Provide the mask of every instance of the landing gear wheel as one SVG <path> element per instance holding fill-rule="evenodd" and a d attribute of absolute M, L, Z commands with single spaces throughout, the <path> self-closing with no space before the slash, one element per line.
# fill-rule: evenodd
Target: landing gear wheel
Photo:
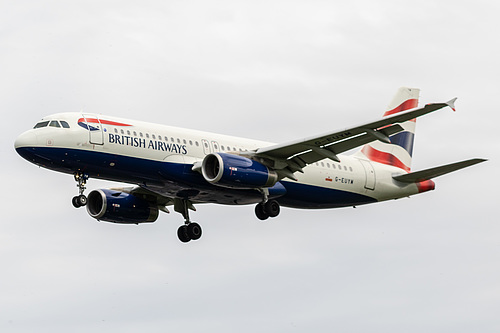
<path fill-rule="evenodd" d="M 196 240 L 200 238 L 202 234 L 202 230 L 200 225 L 197 223 L 189 223 L 191 224 L 187 225 L 187 233 L 191 240 Z"/>
<path fill-rule="evenodd" d="M 280 207 L 279 203 L 275 200 L 270 200 L 265 203 L 260 203 L 256 205 L 255 209 L 255 213 L 258 219 L 262 220 L 266 220 L 270 217 L 275 217 L 279 215 L 280 211 Z"/>
<path fill-rule="evenodd" d="M 270 200 L 266 202 L 265 207 L 265 211 L 269 216 L 270 217 L 275 217 L 279 215 L 280 211 L 280 207 L 279 203 L 275 200 Z"/>
<path fill-rule="evenodd" d="M 77 198 L 76 200 L 80 206 L 85 206 L 87 203 L 87 197 L 84 195 L 82 194 L 76 197 Z"/>
<path fill-rule="evenodd" d="M 72 203 L 75 208 L 80 208 L 81 206 L 78 201 L 78 196 L 76 196 L 72 198 Z"/>
<path fill-rule="evenodd" d="M 265 220 L 269 218 L 271 216 L 266 212 L 264 204 L 260 203 L 256 205 L 255 209 L 255 213 L 258 219 L 263 220 Z"/>
<path fill-rule="evenodd" d="M 188 233 L 188 227 L 187 225 L 183 225 L 179 227 L 177 233 L 178 237 L 181 242 L 186 243 L 190 241 L 191 239 Z"/>
<path fill-rule="evenodd" d="M 79 208 L 86 205 L 87 203 L 87 198 L 86 196 L 82 194 L 83 195 L 76 196 L 72 198 L 72 203 L 75 208 Z"/>

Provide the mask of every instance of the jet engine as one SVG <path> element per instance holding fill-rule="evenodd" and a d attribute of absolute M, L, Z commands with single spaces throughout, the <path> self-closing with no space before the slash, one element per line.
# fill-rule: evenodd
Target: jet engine
<path fill-rule="evenodd" d="M 115 223 L 132 224 L 136 224 L 148 222 L 154 222 L 158 218 L 159 212 L 158 207 L 152 203 L 139 197 L 120 191 L 105 189 L 98 189 L 89 193 L 86 207 L 90 216 L 98 220 L 106 221 Z"/>
<path fill-rule="evenodd" d="M 277 173 L 264 165 L 258 162 L 242 156 L 224 153 L 211 153 L 206 156 L 202 163 L 202 173 L 205 180 L 212 184 L 223 187 L 238 189 L 253 189 L 265 187 L 271 187 L 277 183 L 278 179 Z"/>

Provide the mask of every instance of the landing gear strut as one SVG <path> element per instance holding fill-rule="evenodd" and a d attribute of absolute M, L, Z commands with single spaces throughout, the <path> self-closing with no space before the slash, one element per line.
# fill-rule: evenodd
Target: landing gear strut
<path fill-rule="evenodd" d="M 76 172 L 75 171 L 74 178 L 77 183 L 78 183 L 77 186 L 79 190 L 79 195 L 72 198 L 72 203 L 75 208 L 78 208 L 86 205 L 87 203 L 87 197 L 83 194 L 86 188 L 86 186 L 85 188 L 86 182 L 89 177 L 88 175 L 83 173 L 80 171 Z"/>
<path fill-rule="evenodd" d="M 185 224 L 179 227 L 177 233 L 178 237 L 181 242 L 186 243 L 192 240 L 197 240 L 201 237 L 202 233 L 201 226 L 197 223 L 191 221 L 189 215 L 189 209 L 195 210 L 194 207 L 190 201 L 186 199 L 176 199 L 174 203 L 174 210 L 182 214 L 185 219 Z"/>

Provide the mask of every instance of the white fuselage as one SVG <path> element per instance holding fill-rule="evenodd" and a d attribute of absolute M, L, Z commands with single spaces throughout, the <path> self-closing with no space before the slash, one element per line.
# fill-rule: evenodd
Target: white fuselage
<path fill-rule="evenodd" d="M 205 182 L 199 173 L 192 170 L 194 164 L 202 161 L 207 154 L 216 152 L 243 155 L 247 152 L 272 145 L 271 143 L 212 133 L 179 128 L 114 117 L 74 113 L 62 113 L 45 117 L 42 122 L 49 121 L 48 125 L 32 129 L 22 134 L 16 141 L 16 148 L 23 157 L 41 166 L 63 172 L 73 173 L 78 170 L 88 172 L 91 177 L 109 179 L 143 186 L 161 195 L 171 197 L 180 191 L 201 186 L 200 194 L 193 201 L 229 204 L 243 204 L 259 202 L 259 193 L 248 191 L 228 190 Z M 399 168 L 369 161 L 355 156 L 340 155 L 340 163 L 326 159 L 309 165 L 303 168 L 304 173 L 295 173 L 297 180 L 282 179 L 281 183 L 286 187 L 288 193 L 279 199 L 284 206 L 307 208 L 325 208 L 355 205 L 404 197 L 419 193 L 418 187 L 414 184 L 405 184 L 395 181 L 392 177 L 406 172 Z M 70 128 L 50 126 L 50 121 L 66 122 Z"/>

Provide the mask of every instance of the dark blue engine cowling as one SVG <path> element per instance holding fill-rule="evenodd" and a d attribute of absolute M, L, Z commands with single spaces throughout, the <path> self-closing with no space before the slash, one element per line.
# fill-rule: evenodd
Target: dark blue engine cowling
<path fill-rule="evenodd" d="M 277 173 L 260 163 L 245 157 L 226 153 L 212 153 L 205 157 L 202 164 L 202 173 L 204 177 L 208 182 L 219 186 L 238 189 L 253 189 L 267 187 L 271 187 L 278 181 L 278 177 Z"/>
<path fill-rule="evenodd" d="M 158 218 L 159 212 L 157 206 L 144 199 L 124 192 L 107 189 L 98 189 L 89 193 L 86 207 L 89 215 L 98 220 L 106 221 L 115 223 L 134 224 L 149 222 L 154 222 Z"/>

